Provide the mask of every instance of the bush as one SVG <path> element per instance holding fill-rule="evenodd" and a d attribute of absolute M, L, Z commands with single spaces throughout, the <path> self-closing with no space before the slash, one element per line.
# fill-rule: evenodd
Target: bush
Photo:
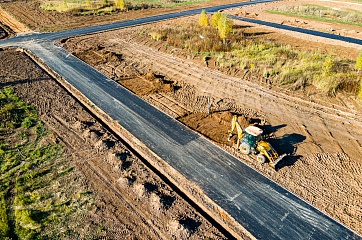
<path fill-rule="evenodd" d="M 329 76 L 333 73 L 332 72 L 334 65 L 334 59 L 333 55 L 329 54 L 329 56 L 328 54 L 325 60 L 322 68 L 322 72 L 324 76 Z"/>

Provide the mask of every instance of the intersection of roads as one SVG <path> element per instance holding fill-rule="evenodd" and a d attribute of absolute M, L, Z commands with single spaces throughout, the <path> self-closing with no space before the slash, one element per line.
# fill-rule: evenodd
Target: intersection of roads
<path fill-rule="evenodd" d="M 135 95 L 115 82 L 55 44 L 54 41 L 64 38 L 106 31 L 201 13 L 201 9 L 190 10 L 108 24 L 52 33 L 36 33 L 24 36 L 20 36 L 0 41 L 0 48 L 13 47 L 23 48 L 29 51 L 97 106 L 169 165 L 198 187 L 214 202 L 224 210 L 257 239 L 360 239 L 361 237 L 349 229 L 328 216 L 279 185 L 251 168 L 209 141 Z M 244 2 L 219 6 L 204 8 L 207 12 L 215 12 L 220 10 L 269 1 L 260 1 Z M 312 34 L 319 34 L 323 37 L 330 37 L 362 45 L 362 40 L 341 37 L 335 35 L 300 29 L 301 33 Z M 286 26 L 232 16 L 236 19 L 277 27 L 291 28 Z M 286 30 L 298 31 L 298 27 Z"/>

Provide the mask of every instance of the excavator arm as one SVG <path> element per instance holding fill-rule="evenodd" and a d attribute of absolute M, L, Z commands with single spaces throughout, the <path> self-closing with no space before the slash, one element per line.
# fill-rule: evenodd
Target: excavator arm
<path fill-rule="evenodd" d="M 243 135 L 243 130 L 239 122 L 238 123 L 237 115 L 234 115 L 231 122 L 231 130 L 228 131 L 229 135 L 228 137 L 228 141 L 230 141 L 232 136 L 235 129 L 236 127 L 238 137 L 237 138 L 237 146 L 235 147 L 239 148 L 241 139 L 242 139 Z"/>

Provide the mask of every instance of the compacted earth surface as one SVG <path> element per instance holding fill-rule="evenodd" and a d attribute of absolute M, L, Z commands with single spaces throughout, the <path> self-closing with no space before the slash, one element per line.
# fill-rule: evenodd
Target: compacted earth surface
<path fill-rule="evenodd" d="M 165 42 L 153 40 L 146 32 L 151 28 L 198 21 L 196 17 L 182 19 L 92 35 L 62 40 L 59 44 L 75 55 L 157 107 L 205 136 L 247 164 L 278 183 L 357 233 L 362 234 L 362 113 L 361 100 L 351 95 L 341 94 L 331 97 L 310 86 L 298 91 L 292 91 L 287 87 L 273 86 L 261 76 L 231 68 L 223 68 L 214 60 L 196 56 L 182 49 L 169 47 Z M 7 59 L 1 67 L 1 84 L 13 87 L 22 99 L 36 107 L 46 125 L 63 145 L 87 187 L 97 192 L 93 210 L 85 214 L 83 222 L 88 227 L 105 226 L 105 230 L 97 232 L 97 236 L 147 238 L 227 238 L 213 224 L 203 217 L 154 173 L 114 135 L 91 115 L 73 98 L 21 53 L 3 49 L 1 59 Z M 278 152 L 289 154 L 274 170 L 266 164 L 260 165 L 253 155 L 244 156 L 235 148 L 236 138 L 227 141 L 232 114 L 238 114 L 240 123 L 245 127 L 250 124 L 256 124 L 263 129 L 268 140 Z M 361 46 L 322 39 L 259 26 L 243 22 L 234 22 L 253 38 L 265 37 L 299 48 L 327 52 L 333 49 L 334 53 L 353 59 L 358 56 Z M 269 3 L 230 10 L 234 14 L 280 23 L 301 26 L 321 31 L 332 29 L 342 35 L 360 38 L 361 27 L 347 27 L 337 24 L 322 24 L 316 21 L 272 15 L 264 11 L 278 4 L 300 4 L 296 1 L 283 1 L 276 3 Z M 342 3 L 334 1 L 333 3 L 322 2 L 335 6 Z"/>
<path fill-rule="evenodd" d="M 203 134 L 248 164 L 355 231 L 361 233 L 361 166 L 362 142 L 360 117 L 361 113 L 360 100 L 353 96 L 340 94 L 330 97 L 311 86 L 299 91 L 292 91 L 285 87 L 269 85 L 262 76 L 253 75 L 249 72 L 228 68 L 223 68 L 211 59 L 207 60 L 201 56 L 196 56 L 184 50 L 170 47 L 165 42 L 152 40 L 150 36 L 142 33 L 149 31 L 149 26 L 139 27 L 72 39 L 63 42 L 63 46 L 72 53 L 90 64 L 106 75 L 128 88 L 146 100 L 187 125 L 192 129 Z M 288 154 L 276 171 L 267 165 L 259 165 L 254 156 L 244 156 L 235 150 L 235 136 L 229 143 L 227 139 L 231 116 L 235 113 L 239 115 L 239 120 L 244 127 L 255 123 L 262 127 L 272 144 L 279 152 Z M 310 36 L 302 38 L 298 36 L 241 22 L 234 23 L 256 38 L 262 31 L 261 37 L 266 37 L 300 48 L 327 52 L 331 49 L 341 55 L 355 59 L 361 50 L 359 46 L 318 39 Z M 198 17 L 192 17 L 187 19 L 158 23 L 158 26 L 195 22 Z M 233 9 L 234 12 L 242 13 L 245 9 Z M 263 7 L 270 7 L 273 3 L 267 3 Z M 258 12 L 258 16 L 262 17 L 263 13 Z M 248 11 L 252 12 L 252 7 L 248 7 Z"/>
<path fill-rule="evenodd" d="M 52 132 L 53 142 L 60 143 L 64 151 L 61 165 L 74 170 L 67 176 L 72 182 L 57 182 L 58 188 L 53 194 L 60 194 L 67 199 L 82 201 L 82 196 L 77 200 L 77 193 L 72 193 L 74 185 L 86 195 L 91 194 L 89 203 L 83 207 L 79 214 L 71 215 L 69 219 L 63 220 L 66 226 L 58 226 L 63 229 L 48 227 L 45 236 L 51 238 L 60 237 L 64 239 L 87 239 L 91 238 L 124 239 L 198 239 L 202 238 L 213 239 L 226 239 L 228 235 L 223 234 L 201 215 L 164 181 L 140 160 L 136 153 L 131 151 L 113 134 L 93 116 L 75 99 L 23 53 L 11 49 L 0 51 L 0 58 L 7 60 L 0 63 L 0 87 L 11 87 L 20 98 L 36 108 L 47 129 Z"/>

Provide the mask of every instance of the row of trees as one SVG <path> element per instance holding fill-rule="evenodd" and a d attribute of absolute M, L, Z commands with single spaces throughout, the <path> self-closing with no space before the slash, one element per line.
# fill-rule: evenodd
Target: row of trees
<path fill-rule="evenodd" d="M 221 39 L 225 42 L 226 39 L 231 32 L 232 34 L 233 23 L 232 19 L 228 18 L 228 16 L 227 15 L 220 12 L 214 13 L 210 21 L 209 22 L 209 18 L 205 10 L 202 10 L 202 11 L 199 18 L 199 24 L 200 26 L 204 26 L 206 27 L 210 25 L 217 28 L 220 39 Z"/>

